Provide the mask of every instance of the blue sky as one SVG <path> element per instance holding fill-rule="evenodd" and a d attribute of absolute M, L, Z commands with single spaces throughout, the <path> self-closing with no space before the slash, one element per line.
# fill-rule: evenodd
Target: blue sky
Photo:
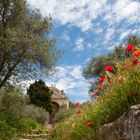
<path fill-rule="evenodd" d="M 67 95 L 72 102 L 83 102 L 89 100 L 88 91 L 89 84 L 86 79 L 82 76 L 82 70 L 88 63 L 93 56 L 96 56 L 101 54 L 105 54 L 109 52 L 117 45 L 125 41 L 128 35 L 133 34 L 140 35 L 140 0 L 27 0 L 31 8 L 38 8 L 41 12 L 44 17 L 50 15 L 53 20 L 53 33 L 57 40 L 56 46 L 65 52 L 62 57 L 58 62 L 56 68 L 57 72 L 53 76 L 46 80 L 47 85 L 55 84 L 60 90 L 64 90 Z"/>

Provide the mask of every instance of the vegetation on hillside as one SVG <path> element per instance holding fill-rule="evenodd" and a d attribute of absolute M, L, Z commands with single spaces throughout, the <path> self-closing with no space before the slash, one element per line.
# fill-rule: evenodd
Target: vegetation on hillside
<path fill-rule="evenodd" d="M 45 122 L 48 118 L 48 113 L 44 110 L 41 108 L 31 105 L 28 104 L 29 100 L 27 96 L 23 95 L 20 89 L 16 89 L 12 87 L 8 87 L 8 88 L 2 91 L 1 90 L 0 101 L 0 140 L 5 140 L 18 139 L 22 135 L 27 134 L 34 130 L 41 130 L 45 129 L 42 124 L 46 123 Z"/>
<path fill-rule="evenodd" d="M 84 139 L 89 140 L 94 140 L 95 138 L 96 131 L 101 125 L 114 121 L 119 117 L 131 106 L 135 104 L 139 104 L 140 102 L 140 53 L 139 44 L 135 45 L 128 43 L 124 49 L 124 51 L 131 57 L 127 57 L 122 61 L 115 61 L 114 65 L 107 65 L 103 68 L 104 74 L 99 80 L 100 85 L 98 85 L 98 90 L 100 90 L 100 96 L 99 96 L 95 93 L 93 93 L 94 98 L 96 98 L 96 102 L 89 102 L 83 105 L 77 107 L 77 111 L 71 116 L 70 117 L 65 119 L 65 121 L 57 124 L 54 130 L 50 136 L 50 140 L 80 140 Z"/>
<path fill-rule="evenodd" d="M 91 83 L 91 85 L 89 89 L 89 94 L 91 97 L 92 99 L 92 95 L 90 95 L 94 92 L 98 94 L 100 93 L 100 90 L 98 90 L 98 85 L 101 83 L 100 80 L 103 76 L 104 78 L 105 73 L 106 73 L 104 69 L 106 67 L 104 66 L 110 65 L 115 66 L 117 61 L 117 63 L 118 63 L 125 60 L 125 59 L 129 58 L 133 58 L 133 54 L 128 51 L 126 51 L 122 45 L 118 45 L 120 46 L 116 46 L 112 52 L 106 55 L 100 55 L 96 57 L 91 58 L 90 62 L 89 63 L 83 70 L 83 76 L 87 79 L 89 79 L 89 83 Z M 140 47 L 140 39 L 138 37 L 131 35 L 130 37 L 129 35 L 126 43 L 129 44 L 131 44 L 135 46 L 135 47 L 139 49 Z M 93 79 L 94 79 L 94 82 L 90 81 Z"/>

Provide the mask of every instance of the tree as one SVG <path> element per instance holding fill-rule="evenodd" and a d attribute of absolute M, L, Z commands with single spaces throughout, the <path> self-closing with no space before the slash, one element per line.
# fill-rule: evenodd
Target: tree
<path fill-rule="evenodd" d="M 31 84 L 28 90 L 27 91 L 27 95 L 29 95 L 30 103 L 40 107 L 44 108 L 47 112 L 52 113 L 53 109 L 52 111 L 51 95 L 51 92 L 49 88 L 50 87 L 48 87 L 44 84 L 46 83 L 41 80 L 37 81 L 34 82 L 36 83 Z"/>
<path fill-rule="evenodd" d="M 83 76 L 86 78 L 90 78 L 97 77 L 101 76 L 105 74 L 105 66 L 110 65 L 114 65 L 114 62 L 112 60 L 113 56 L 109 54 L 107 57 L 107 55 L 103 55 L 95 57 L 93 57 L 88 65 L 83 70 Z"/>
<path fill-rule="evenodd" d="M 57 60 L 60 56 L 60 51 L 55 48 L 55 40 L 54 38 L 50 38 L 49 34 L 52 32 L 52 28 L 51 19 L 50 17 L 43 18 L 39 12 L 38 10 L 33 11 L 29 11 L 27 8 L 27 4 L 25 0 L 1 0 L 0 3 L 0 89 L 5 85 L 8 80 L 12 75 L 16 75 L 19 79 L 28 78 L 30 77 L 28 76 L 34 77 L 41 76 L 41 74 L 46 76 L 51 71 Z"/>

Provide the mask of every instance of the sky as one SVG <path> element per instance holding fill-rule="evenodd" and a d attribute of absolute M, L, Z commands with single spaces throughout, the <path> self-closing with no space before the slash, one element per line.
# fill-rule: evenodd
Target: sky
<path fill-rule="evenodd" d="M 55 84 L 57 88 L 64 91 L 68 97 L 72 102 L 84 102 L 90 100 L 88 93 L 89 84 L 87 79 L 82 76 L 82 71 L 84 67 L 88 64 L 91 58 L 102 54 L 106 54 L 112 51 L 115 46 L 120 44 L 126 40 L 127 36 L 132 34 L 140 36 L 140 0 L 27 0 L 30 9 L 35 9 L 35 8 L 39 9 L 43 17 L 50 16 L 52 17 L 53 27 L 53 35 L 57 38 L 56 47 L 63 51 L 64 53 L 60 60 L 58 62 L 56 68 L 57 72 L 51 77 L 44 79 L 47 85 Z"/>

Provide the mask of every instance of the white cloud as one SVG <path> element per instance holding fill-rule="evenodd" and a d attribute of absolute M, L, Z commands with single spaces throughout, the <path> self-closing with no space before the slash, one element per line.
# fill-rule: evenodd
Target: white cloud
<path fill-rule="evenodd" d="M 122 40 L 126 37 L 132 33 L 132 30 L 130 29 L 124 32 L 120 35 L 120 40 Z"/>
<path fill-rule="evenodd" d="M 90 29 L 92 26 L 92 21 L 104 12 L 104 8 L 107 0 L 101 1 L 103 0 L 92 1 L 94 0 L 77 0 L 79 1 L 71 0 L 50 0 L 27 0 L 28 2 L 32 7 L 40 9 L 41 12 L 43 16 L 47 16 L 50 14 L 54 20 L 59 22 L 61 25 L 70 24 L 78 27 L 81 28 L 82 31 L 86 31 Z"/>
<path fill-rule="evenodd" d="M 80 38 L 76 39 L 75 45 L 76 47 L 75 46 L 74 51 L 83 51 L 84 49 L 84 39 Z"/>
<path fill-rule="evenodd" d="M 113 24 L 119 23 L 123 20 L 126 20 L 130 22 L 135 22 L 139 20 L 140 14 L 140 3 L 139 1 L 131 0 L 114 0 L 112 4 L 109 0 L 95 0 L 97 1 L 89 0 L 77 0 L 79 1 L 71 0 L 27 0 L 28 3 L 34 8 L 39 8 L 43 16 L 47 16 L 50 14 L 55 21 L 63 25 L 68 24 L 78 27 L 83 31 L 85 31 L 92 30 L 92 26 L 94 29 L 94 22 L 98 17 L 103 15 L 104 17 L 103 16 L 101 20 L 105 20 L 108 24 L 110 26 L 115 25 Z M 97 32 L 103 31 L 99 28 Z"/>
<path fill-rule="evenodd" d="M 117 0 L 114 4 L 112 10 L 113 8 L 114 17 L 115 15 L 115 20 L 117 20 L 119 22 L 124 19 L 131 21 L 133 21 L 133 22 L 137 20 L 138 20 L 138 19 L 140 15 L 140 11 L 139 13 L 140 9 L 140 3 L 138 1 L 126 0 Z"/>
<path fill-rule="evenodd" d="M 62 40 L 66 42 L 70 42 L 70 38 L 68 32 L 67 31 L 63 32 L 63 33 L 61 37 Z"/>
<path fill-rule="evenodd" d="M 90 56 L 89 58 L 87 58 L 84 62 L 84 64 L 86 64 L 90 62 L 91 58 Z"/>
<path fill-rule="evenodd" d="M 90 43 L 88 43 L 86 47 L 88 49 L 92 49 L 93 47 L 94 46 Z"/>
<path fill-rule="evenodd" d="M 105 44 L 109 44 L 107 43 L 112 39 L 115 34 L 114 35 L 115 31 L 115 28 L 111 27 L 113 28 L 108 28 L 105 34 L 104 41 L 103 43 Z"/>

